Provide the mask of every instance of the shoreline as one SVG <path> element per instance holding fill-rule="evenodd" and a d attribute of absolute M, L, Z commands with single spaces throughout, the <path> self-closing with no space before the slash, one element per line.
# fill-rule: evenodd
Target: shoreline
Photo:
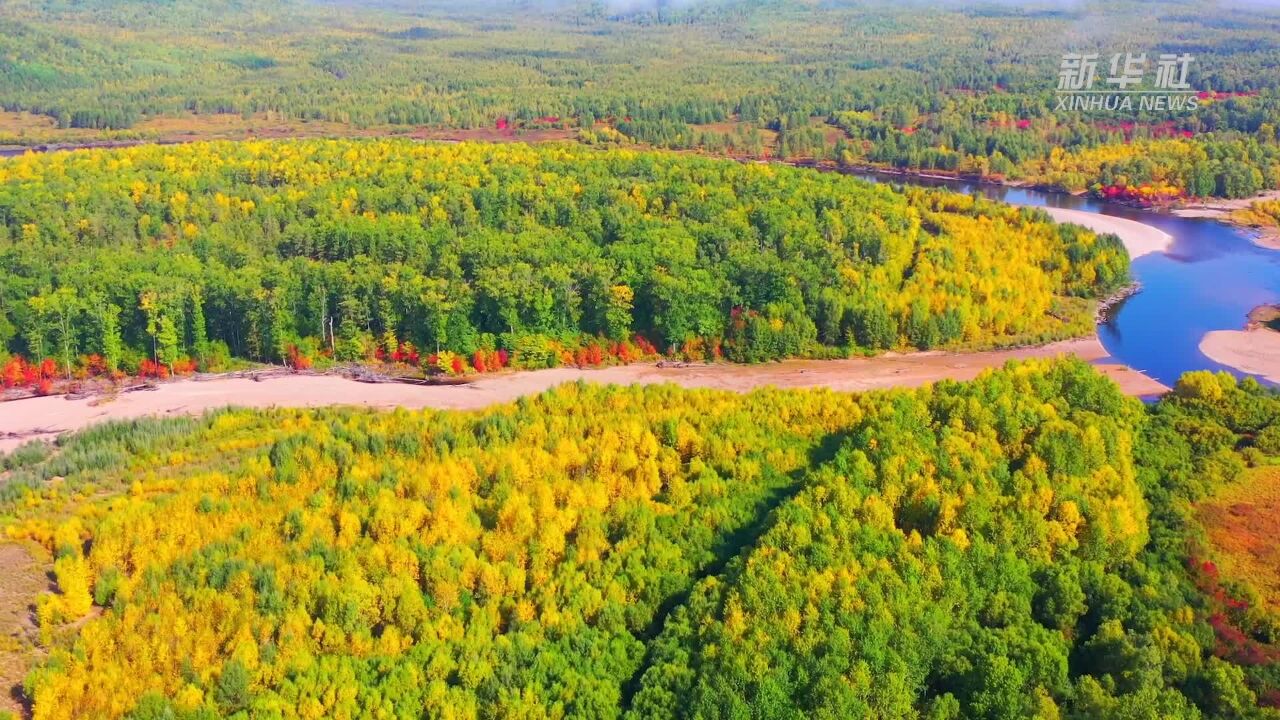
<path fill-rule="evenodd" d="M 1280 317 L 1280 305 L 1265 304 L 1254 308 L 1248 315 L 1248 321 L 1242 330 L 1219 330 L 1206 333 L 1199 345 L 1200 351 L 1211 360 L 1244 373 L 1259 376 L 1273 383 L 1280 383 L 1280 332 L 1272 328 Z"/>
<path fill-rule="evenodd" d="M 1170 210 L 1171 214 L 1182 218 L 1215 220 L 1241 230 L 1256 246 L 1273 250 L 1280 250 L 1280 228 L 1251 225 L 1240 222 L 1234 216 L 1237 211 L 1248 209 L 1254 202 L 1280 201 L 1280 190 L 1267 190 L 1249 198 L 1229 199 L 1216 199 L 1189 204 Z"/>
<path fill-rule="evenodd" d="M 1280 383 L 1280 333 L 1264 328 L 1241 330 L 1217 330 L 1206 333 L 1199 344 L 1200 351 L 1211 360 L 1244 373 L 1261 377 L 1273 383 Z"/>
<path fill-rule="evenodd" d="M 126 393 L 104 402 L 102 397 L 69 399 L 63 396 L 28 398 L 0 404 L 0 454 L 31 440 L 49 440 L 100 422 L 150 416 L 193 415 L 228 406 L 252 408 L 346 406 L 386 409 L 401 407 L 410 409 L 471 410 L 505 403 L 570 382 L 583 381 L 607 384 L 674 384 L 684 387 L 747 392 L 759 388 L 825 388 L 843 393 L 900 387 L 918 387 L 942 380 L 968 380 L 1012 360 L 1073 355 L 1089 363 L 1118 384 L 1127 395 L 1143 397 L 1161 394 L 1170 389 L 1153 379 L 1112 359 L 1095 336 L 1034 347 L 969 353 L 929 352 L 834 360 L 789 360 L 758 365 L 716 364 L 664 367 L 649 363 L 593 369 L 563 368 L 521 371 L 479 378 L 469 384 L 424 386 L 395 383 L 370 384 L 333 375 L 285 375 L 257 381 L 243 377 L 169 382 L 157 385 L 155 390 Z"/>
<path fill-rule="evenodd" d="M 1050 207 L 1035 207 L 1050 216 L 1055 222 L 1079 225 L 1099 234 L 1114 234 L 1120 238 L 1132 261 L 1149 254 L 1166 252 L 1172 245 L 1174 238 L 1170 234 L 1152 226 L 1132 220 L 1080 210 Z"/>

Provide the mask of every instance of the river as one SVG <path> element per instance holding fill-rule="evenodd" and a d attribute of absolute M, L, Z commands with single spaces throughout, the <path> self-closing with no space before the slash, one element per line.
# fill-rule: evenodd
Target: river
<path fill-rule="evenodd" d="M 877 182 L 947 188 L 1019 205 L 1075 209 L 1128 219 L 1150 225 L 1170 234 L 1175 240 L 1166 253 L 1150 253 L 1132 262 L 1132 272 L 1143 288 L 1114 309 L 1108 321 L 1097 329 L 1100 341 L 1113 358 L 1171 387 L 1184 372 L 1201 369 L 1225 370 L 1241 378 L 1246 374 L 1208 359 L 1198 348 L 1207 331 L 1242 329 L 1249 311 L 1258 305 L 1280 301 L 1280 252 L 1256 246 L 1244 231 L 1214 220 L 1183 218 L 1161 212 L 1143 210 L 1067 194 L 970 182 L 873 174 L 857 174 L 861 178 Z"/>

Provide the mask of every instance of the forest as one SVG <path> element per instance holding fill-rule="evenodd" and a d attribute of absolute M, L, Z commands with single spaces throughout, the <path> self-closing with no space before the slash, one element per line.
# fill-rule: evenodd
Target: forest
<path fill-rule="evenodd" d="M 185 139 L 235 117 L 239 135 L 306 134 L 309 122 L 335 133 L 399 134 L 422 128 L 453 128 L 478 138 L 513 139 L 536 129 L 559 128 L 589 143 L 628 143 L 745 156 L 821 161 L 1028 182 L 1138 203 L 1168 202 L 1189 196 L 1245 197 L 1280 186 L 1280 48 L 1280 13 L 1266 3 L 1004 3 L 976 4 L 803 2 L 798 0 L 705 0 L 701 2 L 408 3 L 391 0 L 353 2 L 204 0 L 9 0 L 0 6 L 0 110 L 0 142 L 17 145 L 131 139 Z M 1054 99 L 1065 52 L 1097 52 L 1102 58 L 1099 86 L 1113 53 L 1144 54 L 1149 85 L 1158 53 L 1190 53 L 1187 80 L 1197 107 L 1080 112 L 1059 109 Z"/>
<path fill-rule="evenodd" d="M 3 461 L 11 480 L 0 488 L 0 524 L 6 536 L 40 550 L 53 565 L 57 589 L 38 598 L 39 643 L 47 652 L 24 682 L 36 718 L 392 717 L 673 718 L 1274 718 L 1280 716 L 1280 622 L 1243 589 L 1219 583 L 1191 508 L 1246 469 L 1280 463 L 1280 396 L 1254 381 L 1190 372 L 1162 401 L 1144 406 L 1077 359 L 1012 364 L 968 382 L 856 395 L 820 391 L 731 392 L 576 384 L 480 412 L 318 410 L 222 411 L 199 418 L 152 419 L 94 427 L 59 444 L 28 446 Z"/>
<path fill-rule="evenodd" d="M 1096 334 L 1098 318 L 1137 289 L 1121 239 L 980 196 L 858 179 L 867 169 L 1043 187 L 1147 207 L 1226 197 L 1233 222 L 1276 232 L 1280 170 L 1280 8 L 1264 2 L 911 2 L 814 0 L 0 0 L 0 394 L 6 413 L 95 418 L 82 430 L 0 428 L 0 441 L 43 436 L 0 458 L 0 720 L 579 719 L 1280 720 L 1280 575 L 1272 566 L 1280 473 L 1280 390 L 1225 373 L 1188 372 L 1161 398 L 1133 399 L 1092 365 L 1071 356 L 1013 362 L 968 380 L 862 393 L 766 388 L 749 392 L 575 383 L 475 410 L 245 408 L 97 423 L 168 377 L 276 366 L 268 375 L 314 370 L 425 384 L 472 385 L 480 372 L 664 361 L 744 363 L 1031 346 Z M 1080 112 L 1059 105 L 1065 52 L 1125 54 L 1187 53 L 1184 106 Z M 1196 262 L 1175 243 L 1154 265 Z M 945 373 L 971 359 L 935 354 Z"/>
<path fill-rule="evenodd" d="M 898 189 L 833 173 L 666 153 L 590 149 L 579 145 L 437 144 L 383 139 L 200 143 L 29 155 L 0 162 L 0 352 L 10 354 L 5 384 L 124 372 L 148 375 L 224 369 L 233 358 L 290 364 L 387 359 L 448 370 L 595 364 L 667 352 L 695 360 L 757 361 L 794 356 L 824 357 L 895 349 L 970 348 L 1044 341 L 1090 333 L 1094 301 L 1128 282 L 1128 258 L 1117 238 L 1050 222 L 1045 214 L 942 191 Z"/>

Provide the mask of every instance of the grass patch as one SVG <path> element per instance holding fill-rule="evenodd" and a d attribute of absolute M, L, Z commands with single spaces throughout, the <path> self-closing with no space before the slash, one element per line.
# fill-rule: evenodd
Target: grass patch
<path fill-rule="evenodd" d="M 1280 611 L 1280 467 L 1271 466 L 1248 470 L 1234 483 L 1224 488 L 1213 497 L 1199 504 L 1196 512 L 1214 552 L 1214 558 L 1224 579 L 1253 588 L 1271 611 Z"/>

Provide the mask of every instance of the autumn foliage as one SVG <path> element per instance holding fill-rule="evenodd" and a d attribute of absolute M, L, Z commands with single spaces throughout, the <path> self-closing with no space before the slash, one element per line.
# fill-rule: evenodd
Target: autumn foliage
<path fill-rule="evenodd" d="M 421 367 L 430 354 L 462 356 L 462 362 L 427 363 L 451 374 L 477 371 L 476 352 L 507 351 L 506 367 L 594 366 L 669 353 L 675 356 L 756 360 L 917 347 L 975 347 L 1063 338 L 1091 330 L 1089 300 L 1113 290 L 1127 279 L 1127 256 L 1113 240 L 1062 228 L 1040 215 L 945 191 L 894 190 L 835 173 L 753 165 L 666 153 L 524 145 L 432 144 L 397 139 L 254 141 L 139 147 L 13 158 L 0 165 L 0 243 L 15 259 L 5 268 L 29 294 L 0 306 L 0 326 L 22 327 L 4 338 L 9 353 L 51 358 L 67 374 L 79 357 L 97 356 L 110 371 L 137 366 L 144 378 L 177 373 L 185 358 L 226 364 L 232 357 L 297 366 L 291 346 L 341 362 L 381 362 Z M 735 307 L 755 318 L 741 336 L 730 314 Z M 121 280 L 104 286 L 89 280 L 82 267 Z M 220 258 L 233 256 L 244 266 L 232 270 Z"/>
<path fill-rule="evenodd" d="M 19 356 L 13 356 L 0 369 L 0 384 L 4 389 L 30 387 L 34 387 L 45 381 L 50 381 L 58 376 L 58 370 L 55 362 L 51 359 L 47 359 L 40 363 L 34 364 Z"/>
<path fill-rule="evenodd" d="M 1141 697 L 1155 697 L 1160 717 L 1196 718 L 1231 708 L 1242 717 L 1276 691 L 1274 652 L 1242 630 L 1241 615 L 1254 609 L 1217 590 L 1218 569 L 1200 558 L 1184 557 L 1188 500 L 1233 476 L 1248 442 L 1280 419 L 1280 397 L 1228 378 L 1195 377 L 1159 404 L 1145 408 L 1079 361 L 1019 363 L 968 382 L 858 396 L 821 391 L 720 392 L 578 384 L 483 412 L 239 411 L 94 431 L 67 441 L 57 484 L 41 484 L 42 456 L 17 463 L 3 532 L 46 548 L 58 590 L 34 601 L 48 658 L 26 680 L 37 718 L 268 714 L 299 718 L 397 716 L 769 717 L 938 715 L 969 718 L 997 706 L 1019 716 L 1107 717 Z"/>
<path fill-rule="evenodd" d="M 287 366 L 296 371 L 304 371 L 312 368 L 312 360 L 301 351 L 296 344 L 291 344 L 288 351 L 286 362 Z"/>

